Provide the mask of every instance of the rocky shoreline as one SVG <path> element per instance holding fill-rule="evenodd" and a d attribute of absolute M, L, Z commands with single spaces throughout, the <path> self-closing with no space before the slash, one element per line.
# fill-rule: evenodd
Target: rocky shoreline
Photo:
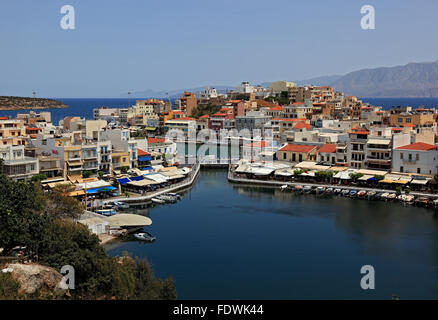
<path fill-rule="evenodd" d="M 39 98 L 22 97 L 4 96 L 0 96 L 0 110 L 14 111 L 15 110 L 40 109 L 51 109 L 68 108 L 67 105 L 59 101 L 51 99 Z"/>

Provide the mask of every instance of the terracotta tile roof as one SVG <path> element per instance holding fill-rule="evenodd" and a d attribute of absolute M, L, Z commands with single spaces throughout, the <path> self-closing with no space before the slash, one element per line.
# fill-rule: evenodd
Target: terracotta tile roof
<path fill-rule="evenodd" d="M 165 142 L 165 139 L 163 138 L 149 138 L 147 139 L 148 143 L 148 144 L 152 144 L 163 143 Z"/>
<path fill-rule="evenodd" d="M 283 107 L 281 106 L 273 106 L 268 108 L 270 109 L 268 110 L 275 111 L 282 111 L 283 109 Z"/>
<path fill-rule="evenodd" d="M 300 122 L 299 122 L 295 125 L 292 127 L 295 129 L 305 129 L 309 130 L 313 127 L 311 125 L 306 123 L 302 121 Z"/>
<path fill-rule="evenodd" d="M 296 152 L 304 153 L 308 153 L 315 149 L 316 147 L 317 146 L 309 145 L 303 145 L 291 144 L 287 144 L 287 145 L 280 149 L 279 151 Z"/>
<path fill-rule="evenodd" d="M 150 155 L 149 153 L 141 149 L 137 149 L 137 155 L 140 156 L 146 156 Z"/>
<path fill-rule="evenodd" d="M 437 146 L 428 144 L 422 142 L 418 142 L 416 143 L 404 146 L 397 148 L 399 150 L 411 150 L 422 151 L 426 151 L 435 150 Z"/>
<path fill-rule="evenodd" d="M 336 153 L 336 144 L 326 144 L 322 146 L 318 151 L 320 153 Z"/>
<path fill-rule="evenodd" d="M 244 147 L 253 148 L 264 148 L 270 146 L 270 143 L 266 141 L 262 140 L 263 141 L 259 141 L 248 144 L 245 144 Z"/>

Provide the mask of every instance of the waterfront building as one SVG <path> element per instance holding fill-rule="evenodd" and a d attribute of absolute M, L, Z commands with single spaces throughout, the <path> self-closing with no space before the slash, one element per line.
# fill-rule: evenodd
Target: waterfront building
<path fill-rule="evenodd" d="M 365 168 L 366 162 L 366 145 L 368 140 L 368 136 L 370 132 L 366 129 L 358 128 L 360 129 L 352 129 L 349 133 L 349 138 L 347 152 L 347 157 L 349 166 L 356 169 L 360 169 Z"/>
<path fill-rule="evenodd" d="M 391 138 L 374 137 L 370 137 L 367 142 L 365 150 L 366 154 L 366 164 L 367 168 L 372 169 L 377 169 L 390 170 L 392 166 L 391 167 L 392 161 L 392 142 Z"/>
<path fill-rule="evenodd" d="M 196 133 L 197 123 L 196 119 L 187 117 L 181 117 L 183 118 L 172 119 L 174 120 L 169 120 L 165 122 L 164 128 L 166 135 L 169 131 L 173 130 L 177 130 L 181 131 L 184 135 L 184 138 L 188 138 L 191 133 Z"/>
<path fill-rule="evenodd" d="M 438 174 L 438 155 L 437 146 L 420 142 L 415 143 L 399 147 L 393 150 L 393 154 L 392 167 L 393 171 L 411 173 L 433 175 Z"/>
<path fill-rule="evenodd" d="M 318 149 L 317 154 L 316 161 L 319 163 L 326 165 L 335 165 L 336 163 L 336 151 L 337 147 L 336 144 L 326 144 L 324 145 Z"/>
<path fill-rule="evenodd" d="M 262 112 L 258 111 L 251 111 L 247 112 L 245 116 L 237 116 L 235 119 L 235 126 L 238 131 L 245 130 L 243 129 L 249 130 L 252 134 L 255 130 L 259 130 L 261 137 L 265 136 L 265 131 L 267 127 L 271 125 L 270 121 L 271 117 L 266 115 Z"/>
<path fill-rule="evenodd" d="M 277 159 L 280 161 L 298 162 L 307 161 L 311 161 L 316 159 L 316 154 L 317 146 L 313 145 L 289 144 L 287 144 L 278 150 L 277 155 Z"/>

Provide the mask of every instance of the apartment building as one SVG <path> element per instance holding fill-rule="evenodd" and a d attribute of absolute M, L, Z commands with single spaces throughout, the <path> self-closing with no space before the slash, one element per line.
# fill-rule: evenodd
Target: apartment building
<path fill-rule="evenodd" d="M 316 159 L 316 154 L 317 146 L 313 145 L 288 144 L 277 151 L 277 159 L 280 161 L 298 162 L 307 161 L 311 161 Z"/>
<path fill-rule="evenodd" d="M 19 181 L 20 180 L 29 180 L 35 175 L 39 173 L 38 159 L 25 156 L 25 150 L 23 145 L 4 145 L 0 147 L 0 157 L 3 161 L 3 174 L 4 174 L 12 179 Z"/>
<path fill-rule="evenodd" d="M 360 169 L 366 167 L 366 146 L 368 141 L 369 131 L 365 129 L 352 129 L 349 133 L 349 140 L 347 146 L 347 158 L 349 166 L 353 168 Z"/>
<path fill-rule="evenodd" d="M 190 92 L 185 91 L 183 96 L 180 97 L 175 103 L 181 111 L 185 111 L 188 116 L 192 115 L 193 111 L 197 108 L 197 98 L 195 94 Z"/>
<path fill-rule="evenodd" d="M 26 145 L 26 129 L 25 124 L 23 120 L 8 119 L 6 120 L 0 120 L 0 145 Z"/>

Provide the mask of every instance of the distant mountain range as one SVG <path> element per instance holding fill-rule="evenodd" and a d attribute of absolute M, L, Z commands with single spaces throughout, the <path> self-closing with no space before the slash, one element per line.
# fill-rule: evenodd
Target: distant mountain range
<path fill-rule="evenodd" d="M 311 85 L 324 85 L 331 86 L 336 90 L 344 92 L 347 95 L 354 95 L 360 97 L 386 97 L 390 98 L 397 97 L 413 97 L 417 98 L 424 97 L 438 97 L 438 61 L 434 62 L 412 63 L 403 66 L 387 67 L 383 67 L 371 69 L 364 69 L 352 72 L 345 75 L 341 75 L 323 76 L 306 80 L 300 80 L 294 81 L 298 86 Z M 172 99 L 179 97 L 184 92 L 184 88 L 179 90 L 161 91 L 146 90 L 141 92 L 133 92 L 131 96 L 134 98 L 140 98 L 151 97 L 164 98 L 168 96 Z M 217 86 L 211 85 L 220 93 L 224 93 L 235 88 L 233 86 Z M 188 88 L 185 90 L 198 94 L 203 91 L 204 87 L 199 87 L 195 88 Z M 272 82 L 265 82 L 260 85 L 268 87 Z M 124 93 L 123 97 L 129 96 Z"/>

